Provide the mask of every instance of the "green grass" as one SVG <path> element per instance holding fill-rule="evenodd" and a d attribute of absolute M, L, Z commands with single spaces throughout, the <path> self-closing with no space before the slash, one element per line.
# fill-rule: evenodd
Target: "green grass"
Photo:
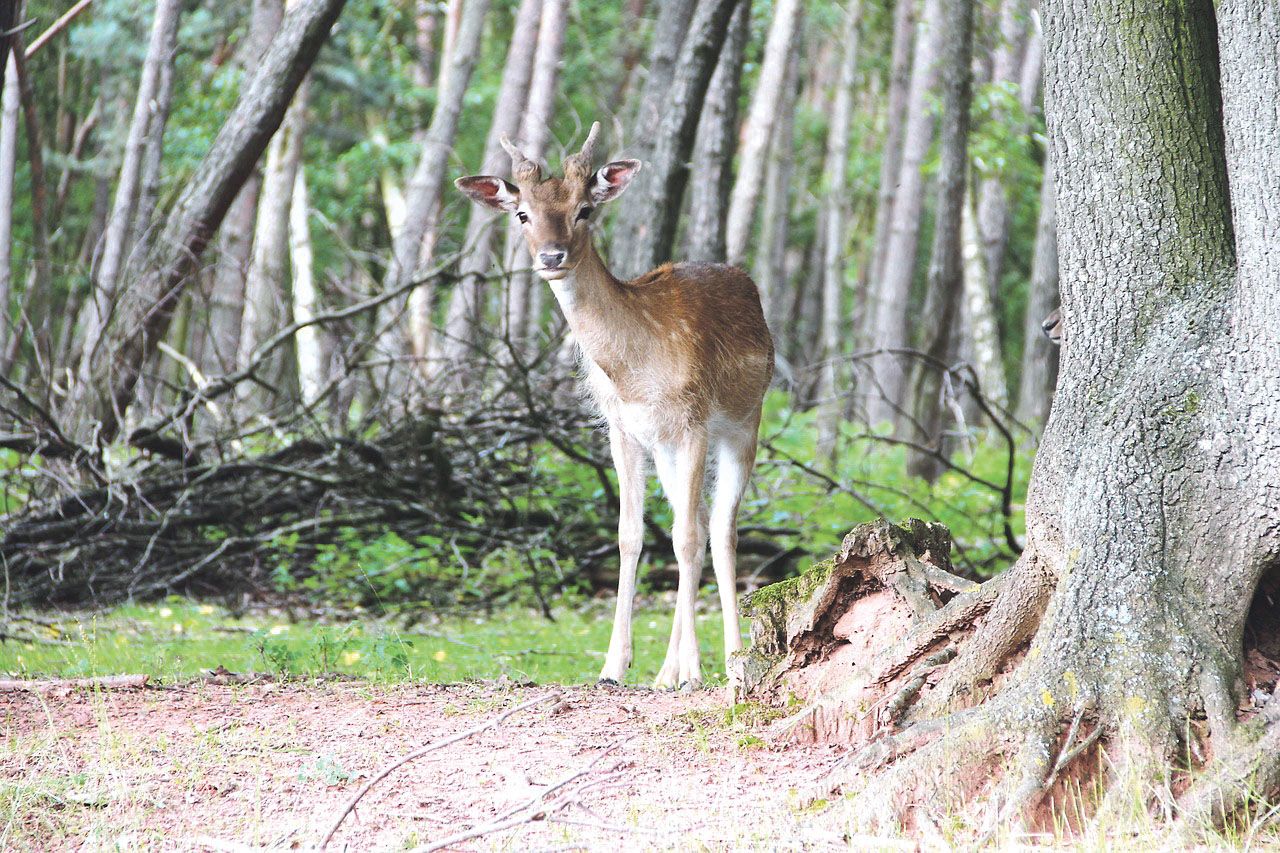
<path fill-rule="evenodd" d="M 289 619 L 284 610 L 264 610 L 237 617 L 218 606 L 177 598 L 152 604 L 122 606 L 105 612 L 66 614 L 52 627 L 38 627 L 32 640 L 0 643 L 0 672 L 9 677 L 87 677 L 140 672 L 164 681 L 184 680 L 220 666 L 237 673 L 262 672 L 307 678 L 335 672 L 380 682 L 417 681 L 441 683 L 506 677 L 519 682 L 572 684 L 594 682 L 600 670 L 611 632 L 612 600 L 563 603 L 554 608 L 552 622 L 535 610 L 513 607 L 487 614 L 478 613 L 426 620 L 410 629 L 362 612 L 350 620 L 330 618 Z M 661 599 L 641 600 L 633 624 L 634 660 L 629 682 L 647 685 L 661 665 L 670 631 L 672 606 Z M 710 588 L 699 607 L 698 626 L 704 676 L 711 684 L 724 679 L 719 610 L 703 606 L 715 596 Z"/>

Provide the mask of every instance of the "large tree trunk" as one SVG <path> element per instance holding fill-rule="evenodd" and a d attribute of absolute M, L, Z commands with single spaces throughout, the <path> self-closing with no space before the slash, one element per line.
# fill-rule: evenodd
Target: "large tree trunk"
<path fill-rule="evenodd" d="M 766 166 L 766 156 L 775 125 L 782 113 L 786 89 L 787 68 L 795 51 L 803 5 L 799 0 L 780 0 L 774 8 L 759 77 L 744 131 L 738 175 L 734 185 L 730 202 L 726 230 L 726 252 L 729 263 L 741 264 L 745 261 Z"/>
<path fill-rule="evenodd" d="M 862 11 L 861 0 L 851 0 L 845 10 L 846 20 L 841 31 L 842 57 L 831 109 L 823 173 L 825 235 L 821 270 L 824 308 L 821 327 L 821 350 L 823 360 L 818 395 L 824 406 L 819 419 L 819 452 L 826 456 L 835 452 L 839 421 L 844 410 L 838 395 L 841 378 L 844 319 L 845 272 L 847 263 L 847 193 L 846 180 L 854 86 L 857 70 L 859 31 Z"/>
<path fill-rule="evenodd" d="M 79 379 L 64 406 L 80 437 L 96 431 L 99 440 L 109 440 L 117 434 L 124 409 L 131 403 L 142 368 L 164 338 L 183 289 L 196 271 L 207 243 L 283 119 L 289 103 L 344 6 L 346 0 L 300 0 L 291 11 L 198 169 L 188 182 L 154 247 L 140 280 L 123 290 L 111 324 L 99 335 L 86 338 Z"/>
<path fill-rule="evenodd" d="M 237 195 L 218 232 L 217 253 L 209 296 L 209 331 L 201 357 L 201 367 L 206 375 L 217 375 L 234 370 L 239 349 L 246 280 L 252 252 L 252 244 L 258 199 L 262 181 L 259 171 L 255 167 Z M 257 65 L 279 28 L 284 8 L 283 0 L 254 0 L 247 38 L 237 53 L 235 60 L 247 77 Z"/>
<path fill-rule="evenodd" d="M 934 119 L 928 98 L 937 77 L 936 66 L 942 35 L 939 0 L 925 0 L 922 15 L 917 29 L 898 180 L 884 264 L 884 274 L 873 292 L 868 310 L 875 313 L 870 338 L 875 349 L 892 349 L 908 346 L 910 342 L 909 299 L 916 266 L 916 257 L 923 207 L 925 184 L 922 168 L 932 140 Z M 900 358 L 887 354 L 873 361 L 875 382 L 868 394 L 868 419 L 873 424 L 897 420 L 905 399 L 906 373 Z"/>
<path fill-rule="evenodd" d="M 697 130 L 692 163 L 693 181 L 690 190 L 690 202 L 685 235 L 685 260 L 721 263 L 725 261 L 725 221 L 733 174 L 732 165 L 738 137 L 738 105 L 744 51 L 749 33 L 750 3 L 742 2 L 734 14 L 709 87 Z"/>
<path fill-rule="evenodd" d="M 528 157 L 535 159 L 545 157 L 554 113 L 559 67 L 562 57 L 567 14 L 566 0 L 543 0 L 542 13 L 538 33 L 538 41 L 528 99 L 521 122 L 518 143 Z M 528 255 L 519 223 L 512 223 L 507 230 L 504 257 L 511 273 L 505 302 L 508 335 L 515 349 L 522 349 L 529 336 L 536 332 L 542 313 L 544 291 L 539 283 L 533 282 L 529 262 L 520 260 Z"/>
<path fill-rule="evenodd" d="M 644 177 L 619 202 L 622 206 L 615 222 L 611 256 L 613 271 L 624 278 L 636 276 L 669 259 L 689 172 L 689 160 L 704 100 L 735 9 L 740 0 L 699 0 L 683 45 L 661 120 L 653 137 L 652 151 Z"/>
<path fill-rule="evenodd" d="M 500 228 L 498 215 L 490 209 L 477 205 L 468 205 L 468 222 L 464 240 L 460 279 L 453 289 L 446 314 L 443 339 L 439 347 L 439 358 L 431 372 L 438 376 L 448 376 L 453 387 L 463 387 L 473 372 L 468 368 L 478 362 L 475 354 L 485 301 L 485 277 L 492 263 L 493 236 Z M 519 129 L 523 108 L 527 101 L 537 43 L 542 0 L 522 0 L 518 9 L 507 54 L 501 85 L 487 136 L 481 174 L 504 176 L 510 174 L 510 159 L 500 144 L 501 138 L 513 136 Z"/>
<path fill-rule="evenodd" d="M 827 711 L 884 696 L 888 722 L 879 754 L 897 758 L 857 806 L 861 814 L 890 817 L 922 799 L 943 814 L 972 790 L 972 779 L 1002 767 L 1004 781 L 985 790 L 1010 818 L 1038 804 L 1073 758 L 1086 768 L 1100 764 L 1088 746 L 1100 742 L 1116 789 L 1100 804 L 1104 814 L 1150 799 L 1180 810 L 1187 832 L 1276 794 L 1280 783 L 1280 701 L 1253 698 L 1245 677 L 1245 646 L 1276 642 L 1273 606 L 1266 599 L 1280 581 L 1280 255 L 1273 250 L 1280 232 L 1280 66 L 1256 58 L 1280 55 L 1280 8 L 1268 0 L 1196 0 L 1175 6 L 1155 0 L 1062 0 L 1046 4 L 1046 107 L 1057 194 L 1064 344 L 1058 393 L 1035 465 L 1026 505 L 1027 547 L 1013 569 L 974 591 L 963 588 L 943 609 L 928 612 L 824 702 Z M 1207 772 L 1174 804 L 1168 780 L 1188 758 L 1213 760 Z"/>
<path fill-rule="evenodd" d="M 924 314 L 926 334 L 925 351 L 934 362 L 946 362 L 958 329 L 962 298 L 966 288 L 962 254 L 968 163 L 968 144 L 973 75 L 972 68 L 974 15 L 973 0 L 949 0 L 944 26 L 945 36 L 942 61 L 943 112 L 940 133 L 941 158 L 935 219 Z M 945 452 L 942 441 L 944 413 L 942 373 L 932 365 L 921 365 L 916 372 L 914 399 L 916 422 L 924 433 L 918 441 L 932 449 L 935 454 L 913 453 L 909 458 L 909 471 L 932 481 L 942 472 L 937 454 Z"/>
<path fill-rule="evenodd" d="M 634 116 L 629 147 L 631 156 L 644 160 L 652 156 L 654 136 L 663 118 L 681 49 L 699 0 L 660 0 L 660 7 L 653 34 L 645 71 L 645 81 Z"/>

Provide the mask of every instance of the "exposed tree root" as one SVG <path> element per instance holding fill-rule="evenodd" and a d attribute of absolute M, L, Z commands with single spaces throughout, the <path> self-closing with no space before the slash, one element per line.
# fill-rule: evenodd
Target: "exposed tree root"
<path fill-rule="evenodd" d="M 1179 831 L 1185 834 L 1194 834 L 1209 826 L 1218 826 L 1227 822 L 1238 812 L 1259 804 L 1280 788 L 1280 691 L 1276 692 L 1263 710 L 1252 720 L 1238 728 L 1228 747 L 1201 778 L 1180 797 Z"/>

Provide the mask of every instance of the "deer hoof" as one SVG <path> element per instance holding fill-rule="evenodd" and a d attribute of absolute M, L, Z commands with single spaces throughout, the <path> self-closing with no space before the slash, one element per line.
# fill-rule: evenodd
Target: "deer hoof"
<path fill-rule="evenodd" d="M 610 678 L 601 678 L 596 683 L 597 688 L 618 688 L 622 685 L 617 680 Z"/>

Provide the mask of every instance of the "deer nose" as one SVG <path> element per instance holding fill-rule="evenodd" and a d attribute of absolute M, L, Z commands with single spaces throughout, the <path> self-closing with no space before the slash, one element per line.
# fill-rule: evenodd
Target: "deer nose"
<path fill-rule="evenodd" d="M 556 269 L 563 263 L 566 257 L 566 253 L 563 249 L 553 248 L 539 252 L 539 260 L 544 269 Z"/>

